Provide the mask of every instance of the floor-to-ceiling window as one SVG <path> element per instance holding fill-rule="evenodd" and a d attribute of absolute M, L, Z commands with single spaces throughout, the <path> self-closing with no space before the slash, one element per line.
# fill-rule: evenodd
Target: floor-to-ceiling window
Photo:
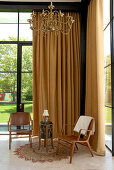
<path fill-rule="evenodd" d="M 104 83 L 105 89 L 105 93 L 104 91 L 105 95 L 105 144 L 110 148 L 108 149 L 112 150 L 112 96 L 111 79 L 111 52 L 110 35 L 110 21 L 111 23 L 110 16 L 110 0 L 103 0 L 103 17 L 104 21 L 103 19 L 104 27 L 104 76 L 105 80 L 104 78 L 105 85 Z"/>
<path fill-rule="evenodd" d="M 28 24 L 27 19 L 31 17 L 29 12 L 21 12 L 17 11 L 19 12 L 0 12 L 0 123 L 7 123 L 10 113 L 14 112 L 19 111 L 20 104 L 24 104 L 24 111 L 28 111 L 32 113 L 32 32 L 30 29 L 29 22 Z"/>

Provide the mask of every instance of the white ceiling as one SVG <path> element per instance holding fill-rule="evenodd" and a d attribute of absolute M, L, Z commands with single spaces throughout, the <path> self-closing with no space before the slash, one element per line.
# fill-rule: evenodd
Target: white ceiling
<path fill-rule="evenodd" d="M 10 1 L 13 2 L 11 1 L 18 2 L 50 2 L 50 0 L 1 0 L 4 1 Z M 52 0 L 52 2 L 81 2 L 81 0 Z"/>

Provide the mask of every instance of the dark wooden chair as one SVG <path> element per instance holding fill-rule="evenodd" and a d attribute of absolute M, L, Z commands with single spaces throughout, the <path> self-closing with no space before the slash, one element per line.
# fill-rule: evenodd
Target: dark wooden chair
<path fill-rule="evenodd" d="M 9 139 L 9 149 L 11 149 L 11 145 L 12 139 L 16 138 L 29 137 L 30 147 L 32 147 L 32 127 L 33 123 L 31 119 L 30 113 L 28 112 L 14 112 L 16 113 L 11 113 L 10 116 L 8 123 Z"/>
<path fill-rule="evenodd" d="M 59 146 L 60 144 L 66 146 L 66 147 L 70 147 L 71 148 L 70 159 L 70 163 L 72 163 L 72 158 L 74 151 L 75 148 L 78 149 L 77 144 L 81 144 L 85 146 L 88 146 L 90 152 L 93 158 L 93 154 L 89 141 L 91 134 L 91 133 L 93 129 L 94 120 L 93 118 L 90 122 L 88 129 L 89 130 L 86 130 L 86 134 L 84 135 L 81 134 L 81 132 L 82 130 L 84 131 L 85 129 L 81 129 L 79 131 L 76 136 L 76 133 L 74 136 L 74 134 L 69 136 L 65 135 L 62 135 L 58 136 L 58 143 L 56 153 L 57 155 L 59 151 Z"/>

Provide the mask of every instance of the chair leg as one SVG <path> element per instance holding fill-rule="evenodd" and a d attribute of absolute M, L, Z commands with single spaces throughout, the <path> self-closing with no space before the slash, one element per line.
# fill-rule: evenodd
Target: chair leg
<path fill-rule="evenodd" d="M 53 138 L 51 138 L 51 142 L 52 148 L 54 148 L 53 143 Z"/>
<path fill-rule="evenodd" d="M 75 146 L 78 151 L 78 147 L 76 143 L 75 142 Z"/>
<path fill-rule="evenodd" d="M 9 150 L 11 150 L 11 132 L 9 135 Z"/>
<path fill-rule="evenodd" d="M 88 147 L 90 152 L 93 158 L 93 156 L 94 156 L 90 145 L 88 141 L 87 143 Z"/>
<path fill-rule="evenodd" d="M 30 146 L 32 149 L 32 137 L 30 133 Z"/>
<path fill-rule="evenodd" d="M 38 149 L 40 150 L 41 139 L 39 134 L 39 145 Z"/>
<path fill-rule="evenodd" d="M 58 138 L 58 142 L 56 152 L 56 156 L 58 154 L 59 150 L 59 146 L 60 140 Z"/>
<path fill-rule="evenodd" d="M 29 142 L 31 142 L 31 135 L 29 131 Z"/>
<path fill-rule="evenodd" d="M 72 146 L 70 158 L 70 163 L 72 163 L 72 158 L 74 151 L 75 143 L 73 141 Z"/>

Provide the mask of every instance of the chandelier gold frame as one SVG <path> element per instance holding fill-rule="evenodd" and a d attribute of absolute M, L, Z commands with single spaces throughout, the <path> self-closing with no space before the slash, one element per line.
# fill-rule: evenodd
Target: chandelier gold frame
<path fill-rule="evenodd" d="M 73 24 L 75 20 L 74 21 L 72 16 L 69 16 L 69 12 L 67 16 L 63 15 L 65 14 L 61 12 L 61 9 L 60 11 L 54 10 L 55 6 L 52 4 L 52 0 L 51 0 L 51 4 L 48 7 L 49 10 L 42 10 L 42 12 L 39 17 L 39 20 L 35 23 L 37 24 L 34 24 L 39 26 L 34 26 L 33 24 L 36 17 L 36 15 L 34 11 L 33 12 L 31 15 L 31 19 L 26 20 L 30 23 L 30 29 L 34 30 L 35 28 L 38 31 L 42 31 L 43 33 L 43 35 L 45 35 L 49 32 L 53 32 L 58 33 L 58 31 L 59 31 L 64 34 L 68 34 L 72 27 L 72 23 Z"/>

